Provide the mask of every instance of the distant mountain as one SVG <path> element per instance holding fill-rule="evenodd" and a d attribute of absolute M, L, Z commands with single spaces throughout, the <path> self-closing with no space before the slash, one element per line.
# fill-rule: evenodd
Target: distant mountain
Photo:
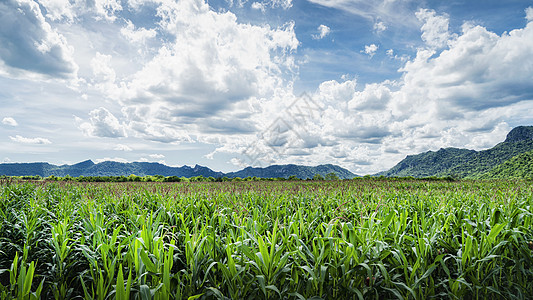
<path fill-rule="evenodd" d="M 61 177 L 69 175 L 73 177 L 86 176 L 127 176 L 134 174 L 139 176 L 156 175 L 186 177 L 188 178 L 196 176 L 213 177 L 221 177 L 225 173 L 213 171 L 209 168 L 197 165 L 194 167 L 185 166 L 181 167 L 171 167 L 157 163 L 142 162 L 124 163 L 110 161 L 106 161 L 96 164 L 89 160 L 86 161 L 72 165 L 64 165 L 58 166 L 47 163 L 8 163 L 0 164 L 0 175 L 17 176 L 34 175 L 38 175 L 42 177 L 47 177 L 52 175 Z"/>
<path fill-rule="evenodd" d="M 520 178 L 533 179 L 533 151 L 530 151 L 516 156 L 497 166 L 488 172 L 480 176 L 482 178 L 499 178 L 518 179 Z"/>
<path fill-rule="evenodd" d="M 389 170 L 375 175 L 394 176 L 411 176 L 415 177 L 438 176 L 445 176 L 449 175 L 464 178 L 488 178 L 489 175 L 484 175 L 493 169 L 516 156 L 524 153 L 533 150 L 533 126 L 520 126 L 511 130 L 504 141 L 489 149 L 480 151 L 452 148 L 441 149 L 435 152 L 430 151 L 416 155 L 410 155 Z"/>
<path fill-rule="evenodd" d="M 291 164 L 286 165 L 274 165 L 263 168 L 248 167 L 242 170 L 235 172 L 227 173 L 226 176 L 230 178 L 240 177 L 241 178 L 249 177 L 270 178 L 274 178 L 281 177 L 286 178 L 290 176 L 295 176 L 302 179 L 313 178 L 317 173 L 324 177 L 330 173 L 334 173 L 341 179 L 350 179 L 356 177 L 356 175 L 341 167 L 330 164 L 315 166 L 303 166 Z"/>
<path fill-rule="evenodd" d="M 316 174 L 324 176 L 329 173 L 335 173 L 340 179 L 356 177 L 357 176 L 345 169 L 331 164 L 313 167 L 293 165 L 276 165 L 264 168 L 247 168 L 240 171 L 227 173 L 220 172 L 216 172 L 207 167 L 197 165 L 193 167 L 186 166 L 178 167 L 170 167 L 159 163 L 141 162 L 124 163 L 111 161 L 106 161 L 96 164 L 89 160 L 72 165 L 63 165 L 59 166 L 46 163 L 8 163 L 0 164 L 0 175 L 17 176 L 31 176 L 38 175 L 42 177 L 47 177 L 52 175 L 63 177 L 69 175 L 73 177 L 86 176 L 128 176 L 132 174 L 139 176 L 153 175 L 174 176 L 190 178 L 195 176 L 212 177 L 216 178 L 225 176 L 230 178 L 239 177 L 243 178 L 250 177 L 270 178 L 295 176 L 302 179 L 311 178 Z"/>

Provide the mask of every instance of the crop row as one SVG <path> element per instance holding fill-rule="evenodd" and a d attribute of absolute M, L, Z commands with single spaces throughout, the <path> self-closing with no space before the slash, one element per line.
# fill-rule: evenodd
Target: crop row
<path fill-rule="evenodd" d="M 326 182 L 151 183 L 112 183 L 102 184 L 60 183 L 2 183 L 0 190 L 0 299 L 66 299 L 73 298 L 96 299 L 246 299 L 307 299 L 311 298 L 370 299 L 489 298 L 524 299 L 533 298 L 533 189 L 527 182 L 486 182 L 478 181 L 446 182 L 357 180 Z"/>

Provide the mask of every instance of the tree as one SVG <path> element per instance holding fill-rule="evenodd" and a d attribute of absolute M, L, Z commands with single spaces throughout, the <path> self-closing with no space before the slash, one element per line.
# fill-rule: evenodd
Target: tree
<path fill-rule="evenodd" d="M 324 180 L 324 177 L 320 174 L 316 174 L 313 176 L 313 180 L 315 180 L 319 181 Z"/>
<path fill-rule="evenodd" d="M 331 172 L 332 173 L 328 173 L 325 178 L 327 180 L 333 181 L 334 180 L 339 180 L 339 178 L 335 173 Z"/>

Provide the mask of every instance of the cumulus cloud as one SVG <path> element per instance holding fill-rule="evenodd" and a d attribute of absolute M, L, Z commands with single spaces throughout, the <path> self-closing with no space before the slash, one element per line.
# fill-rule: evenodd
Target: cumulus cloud
<path fill-rule="evenodd" d="M 112 138 L 125 137 L 127 136 L 125 128 L 114 115 L 105 108 L 101 107 L 93 110 L 89 113 L 90 117 L 88 122 L 82 122 L 82 120 L 78 118 L 77 121 L 79 123 L 78 127 L 88 136 L 99 137 L 107 137 Z"/>
<path fill-rule="evenodd" d="M 94 76 L 101 81 L 107 82 L 114 83 L 116 78 L 116 74 L 114 70 L 110 67 L 111 55 L 105 55 L 97 52 L 95 57 L 92 59 L 91 64 L 93 71 Z"/>
<path fill-rule="evenodd" d="M 426 43 L 428 45 L 432 47 L 439 48 L 444 47 L 450 39 L 451 35 L 449 31 L 449 18 L 444 15 L 437 15 L 434 10 L 426 9 L 420 9 L 416 12 L 416 16 L 421 22 L 425 22 L 421 28 L 422 32 L 422 38 Z"/>
<path fill-rule="evenodd" d="M 274 94 L 290 85 L 296 66 L 292 54 L 297 48 L 299 43 L 294 32 L 294 23 L 288 23 L 275 29 L 267 25 L 259 26 L 239 23 L 235 15 L 230 12 L 219 13 L 211 10 L 205 1 L 188 0 L 179 2 L 165 1 L 158 3 L 158 15 L 161 19 L 159 24 L 164 33 L 173 37 L 172 42 L 165 44 L 151 60 L 138 72 L 132 75 L 130 80 L 115 87 L 121 94 L 114 98 L 124 106 L 123 111 L 129 123 L 129 127 L 139 136 L 158 141 L 167 142 L 190 140 L 190 133 L 199 134 L 206 132 L 220 132 L 220 124 L 226 123 L 240 131 L 238 124 L 229 124 L 229 120 L 250 114 L 250 106 L 262 99 L 271 99 Z M 248 129 L 254 125 L 248 122 Z"/>
<path fill-rule="evenodd" d="M 533 77 L 533 62 L 529 59 L 533 54 L 533 22 L 529 22 L 525 27 L 498 35 L 481 26 L 476 26 L 466 23 L 459 34 L 450 33 L 447 28 L 447 17 L 438 15 L 433 11 L 419 10 L 418 15 L 424 22 L 422 31 L 427 47 L 418 49 L 416 57 L 406 60 L 400 80 L 366 84 L 359 87 L 356 80 L 324 81 L 311 96 L 322 108 L 320 113 L 301 123 L 283 116 L 286 109 L 278 108 L 277 113 L 270 113 L 272 121 L 281 115 L 281 126 L 265 127 L 267 131 L 241 143 L 220 147 L 218 152 L 242 153 L 241 157 L 231 161 L 242 166 L 247 164 L 266 165 L 273 163 L 301 163 L 314 164 L 325 161 L 337 163 L 363 174 L 388 169 L 408 154 L 414 154 L 443 147 L 459 147 L 479 150 L 488 148 L 503 140 L 510 128 L 506 120 L 522 120 L 528 118 L 533 108 L 533 89 L 530 82 Z M 369 47 L 365 54 L 376 53 L 377 47 Z M 393 50 L 388 50 L 387 55 L 392 58 L 397 57 Z M 269 132 L 268 127 L 277 129 Z"/>
<path fill-rule="evenodd" d="M 39 3 L 45 8 L 46 12 L 46 17 L 53 21 L 61 20 L 66 18 L 68 21 L 72 21 L 74 19 L 75 15 L 74 7 L 70 1 L 58 0 L 39 0 Z"/>
<path fill-rule="evenodd" d="M 529 22 L 533 21 L 533 7 L 529 7 L 525 9 L 526 15 L 526 20 Z"/>
<path fill-rule="evenodd" d="M 51 144 L 51 141 L 45 138 L 38 137 L 34 138 L 29 138 L 23 137 L 19 135 L 17 135 L 14 137 L 10 136 L 10 139 L 15 142 L 26 144 L 35 144 L 40 145 L 47 144 Z"/>
<path fill-rule="evenodd" d="M 106 22 L 114 22 L 117 18 L 116 14 L 124 9 L 123 8 L 120 0 L 93 0 L 89 1 L 79 0 L 72 0 L 68 1 L 64 0 L 32 0 L 38 3 L 43 9 L 44 14 L 50 21 L 64 21 L 68 23 L 74 23 L 74 21 L 87 15 L 97 20 L 102 20 Z M 135 1 L 129 1 L 129 5 L 135 9 Z"/>
<path fill-rule="evenodd" d="M 466 24 L 458 34 L 450 33 L 448 16 L 422 9 L 409 15 L 420 29 L 424 46 L 416 51 L 413 59 L 385 47 L 387 57 L 403 64 L 399 80 L 362 84 L 345 77 L 323 82 L 310 96 L 317 103 L 299 107 L 299 111 L 287 112 L 297 98 L 293 91 L 294 80 L 298 77 L 298 64 L 295 53 L 300 47 L 292 21 L 279 27 L 241 23 L 233 13 L 213 10 L 205 0 L 178 0 L 128 1 L 129 9 L 140 9 L 145 5 L 157 12 L 157 28 L 145 27 L 121 18 L 113 24 L 117 40 L 128 41 L 134 52 L 146 43 L 162 43 L 128 72 L 119 69 L 131 62 L 120 55 L 121 47 L 93 48 L 86 60 L 86 83 L 97 90 L 84 91 L 92 98 L 105 91 L 106 101 L 113 101 L 122 108 L 114 114 L 104 108 L 92 110 L 86 120 L 76 119 L 77 125 L 87 136 L 120 138 L 125 136 L 167 143 L 193 142 L 216 145 L 217 149 L 205 157 L 212 158 L 218 153 L 230 153 L 237 156 L 232 162 L 243 166 L 257 156 L 264 165 L 272 163 L 290 163 L 313 164 L 328 162 L 340 164 L 363 174 L 388 168 L 409 154 L 451 146 L 479 149 L 491 146 L 503 139 L 510 126 L 504 120 L 526 115 L 532 108 L 533 93 L 530 82 L 533 68 L 531 61 L 533 34 L 530 8 L 524 12 L 529 23 L 523 28 L 498 35 L 481 26 Z M 369 0 L 335 1 L 337 7 L 342 2 L 355 13 L 358 3 L 377 33 L 397 24 L 398 19 L 388 19 L 386 11 L 382 13 Z M 250 4 L 256 9 L 289 8 L 290 1 L 264 1 Z M 121 7 L 111 5 L 100 15 L 106 25 L 110 23 Z M 61 15 L 68 20 L 68 6 L 63 10 L 45 10 L 46 18 L 61 20 Z M 378 44 L 369 44 L 360 52 L 372 58 L 379 50 Z M 322 24 L 314 35 L 319 39 L 328 35 L 330 28 Z M 112 149 L 131 152 L 130 146 L 118 144 Z M 334 1 L 312 0 L 327 6 Z M 156 153 L 152 158 L 146 154 L 146 159 L 162 159 Z"/>
<path fill-rule="evenodd" d="M 103 54 L 97 51 L 95 57 L 91 61 L 91 66 L 93 73 L 93 77 L 91 81 L 92 85 L 97 89 L 111 97 L 116 96 L 118 92 L 116 85 L 116 80 L 117 76 L 115 70 L 111 67 L 112 56 Z"/>
<path fill-rule="evenodd" d="M 365 45 L 365 49 L 360 52 L 367 54 L 371 59 L 374 56 L 379 47 L 375 44 L 371 44 L 369 45 Z"/>
<path fill-rule="evenodd" d="M 18 124 L 16 120 L 14 118 L 10 117 L 4 117 L 2 120 L 2 124 L 15 127 L 16 126 L 18 126 Z"/>
<path fill-rule="evenodd" d="M 137 28 L 135 26 L 130 20 L 126 20 L 127 24 L 126 27 L 121 28 L 120 33 L 125 37 L 131 42 L 134 43 L 139 43 L 143 44 L 147 40 L 155 37 L 157 33 L 155 29 Z"/>
<path fill-rule="evenodd" d="M 119 0 L 94 0 L 93 5 L 93 7 L 96 11 L 96 13 L 105 18 L 113 22 L 116 18 L 115 13 L 122 10 L 121 1 Z"/>
<path fill-rule="evenodd" d="M 462 32 L 458 37 L 448 41 L 449 47 L 436 56 L 433 50 L 419 50 L 416 58 L 408 62 L 402 70 L 404 72 L 405 88 L 414 97 L 436 101 L 446 107 L 446 103 L 466 109 L 482 110 L 487 108 L 503 106 L 525 100 L 533 100 L 533 89 L 530 83 L 533 73 L 533 62 L 529 59 L 533 54 L 533 23 L 529 22 L 523 29 L 517 29 L 499 36 L 483 27 L 467 24 L 463 25 Z"/>
<path fill-rule="evenodd" d="M 367 84 L 363 91 L 358 91 L 353 93 L 353 97 L 348 103 L 348 107 L 353 110 L 384 110 L 390 101 L 392 97 L 392 93 L 389 87 L 385 84 L 379 84 L 376 83 L 372 84 Z"/>
<path fill-rule="evenodd" d="M 68 43 L 64 36 L 58 33 L 45 19 L 39 6 L 36 2 L 28 0 L 22 1 L 8 0 L 0 3 L 0 45 L 0 74 L 16 77 L 42 77 L 71 78 L 76 76 L 78 67 L 73 58 L 73 49 Z"/>
<path fill-rule="evenodd" d="M 329 27 L 325 25 L 321 24 L 317 29 L 318 30 L 318 34 L 313 34 L 312 37 L 314 39 L 321 39 L 328 35 L 330 32 L 331 31 Z"/>
<path fill-rule="evenodd" d="M 165 158 L 165 155 L 161 154 L 150 154 L 149 157 L 153 159 L 160 159 Z"/>

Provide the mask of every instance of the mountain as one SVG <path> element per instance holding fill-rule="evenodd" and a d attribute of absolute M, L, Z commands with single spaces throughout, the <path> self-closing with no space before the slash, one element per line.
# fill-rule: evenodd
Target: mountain
<path fill-rule="evenodd" d="M 286 178 L 290 176 L 295 176 L 302 179 L 313 178 L 314 175 L 319 174 L 324 177 L 330 173 L 334 173 L 341 179 L 350 179 L 357 176 L 342 167 L 330 164 L 315 166 L 303 166 L 291 164 L 286 165 L 274 165 L 263 168 L 248 167 L 242 170 L 235 172 L 227 173 L 226 176 L 230 178 L 240 177 L 241 178 L 249 177 L 270 178 L 274 178 L 281 177 Z"/>
<path fill-rule="evenodd" d="M 515 128 L 509 132 L 504 142 L 498 144 L 492 148 L 481 151 L 453 148 L 441 149 L 437 151 L 430 151 L 416 155 L 411 155 L 407 157 L 392 168 L 387 171 L 376 174 L 386 176 L 411 176 L 415 177 L 438 176 L 452 176 L 464 178 L 489 178 L 485 174 L 516 156 L 520 155 L 526 152 L 533 150 L 533 126 L 521 126 Z"/>
<path fill-rule="evenodd" d="M 73 177 L 86 176 L 127 176 L 134 174 L 140 176 L 155 175 L 185 177 L 188 178 L 197 176 L 210 177 L 216 178 L 225 176 L 230 178 L 239 177 L 243 178 L 248 177 L 271 178 L 295 176 L 302 179 L 311 178 L 316 174 L 324 176 L 329 173 L 335 173 L 340 179 L 356 177 L 357 176 L 345 169 L 331 164 L 313 167 L 294 165 L 276 165 L 264 168 L 248 168 L 235 172 L 226 173 L 214 171 L 207 167 L 197 165 L 193 167 L 186 166 L 178 167 L 170 167 L 159 163 L 141 162 L 124 163 L 112 161 L 106 161 L 96 164 L 89 160 L 72 165 L 64 165 L 58 166 L 43 162 L 37 163 L 6 163 L 0 164 L 0 175 L 15 176 L 31 176 L 38 175 L 42 177 L 47 177 L 52 175 L 63 177 L 69 175 Z"/>
<path fill-rule="evenodd" d="M 0 175 L 14 176 L 37 175 L 43 177 L 47 177 L 52 175 L 61 177 L 69 175 L 73 177 L 86 176 L 127 176 L 134 174 L 139 176 L 156 175 L 186 177 L 188 178 L 196 176 L 211 177 L 221 177 L 225 173 L 213 171 L 209 168 L 197 165 L 194 167 L 185 166 L 181 167 L 171 167 L 157 163 L 141 162 L 125 163 L 110 161 L 106 161 L 96 164 L 90 160 L 72 165 L 64 165 L 58 166 L 47 163 L 8 163 L 0 164 Z"/>
<path fill-rule="evenodd" d="M 520 178 L 533 179 L 533 151 L 530 151 L 516 156 L 497 166 L 488 172 L 480 176 L 480 178 L 505 178 L 518 179 Z"/>

